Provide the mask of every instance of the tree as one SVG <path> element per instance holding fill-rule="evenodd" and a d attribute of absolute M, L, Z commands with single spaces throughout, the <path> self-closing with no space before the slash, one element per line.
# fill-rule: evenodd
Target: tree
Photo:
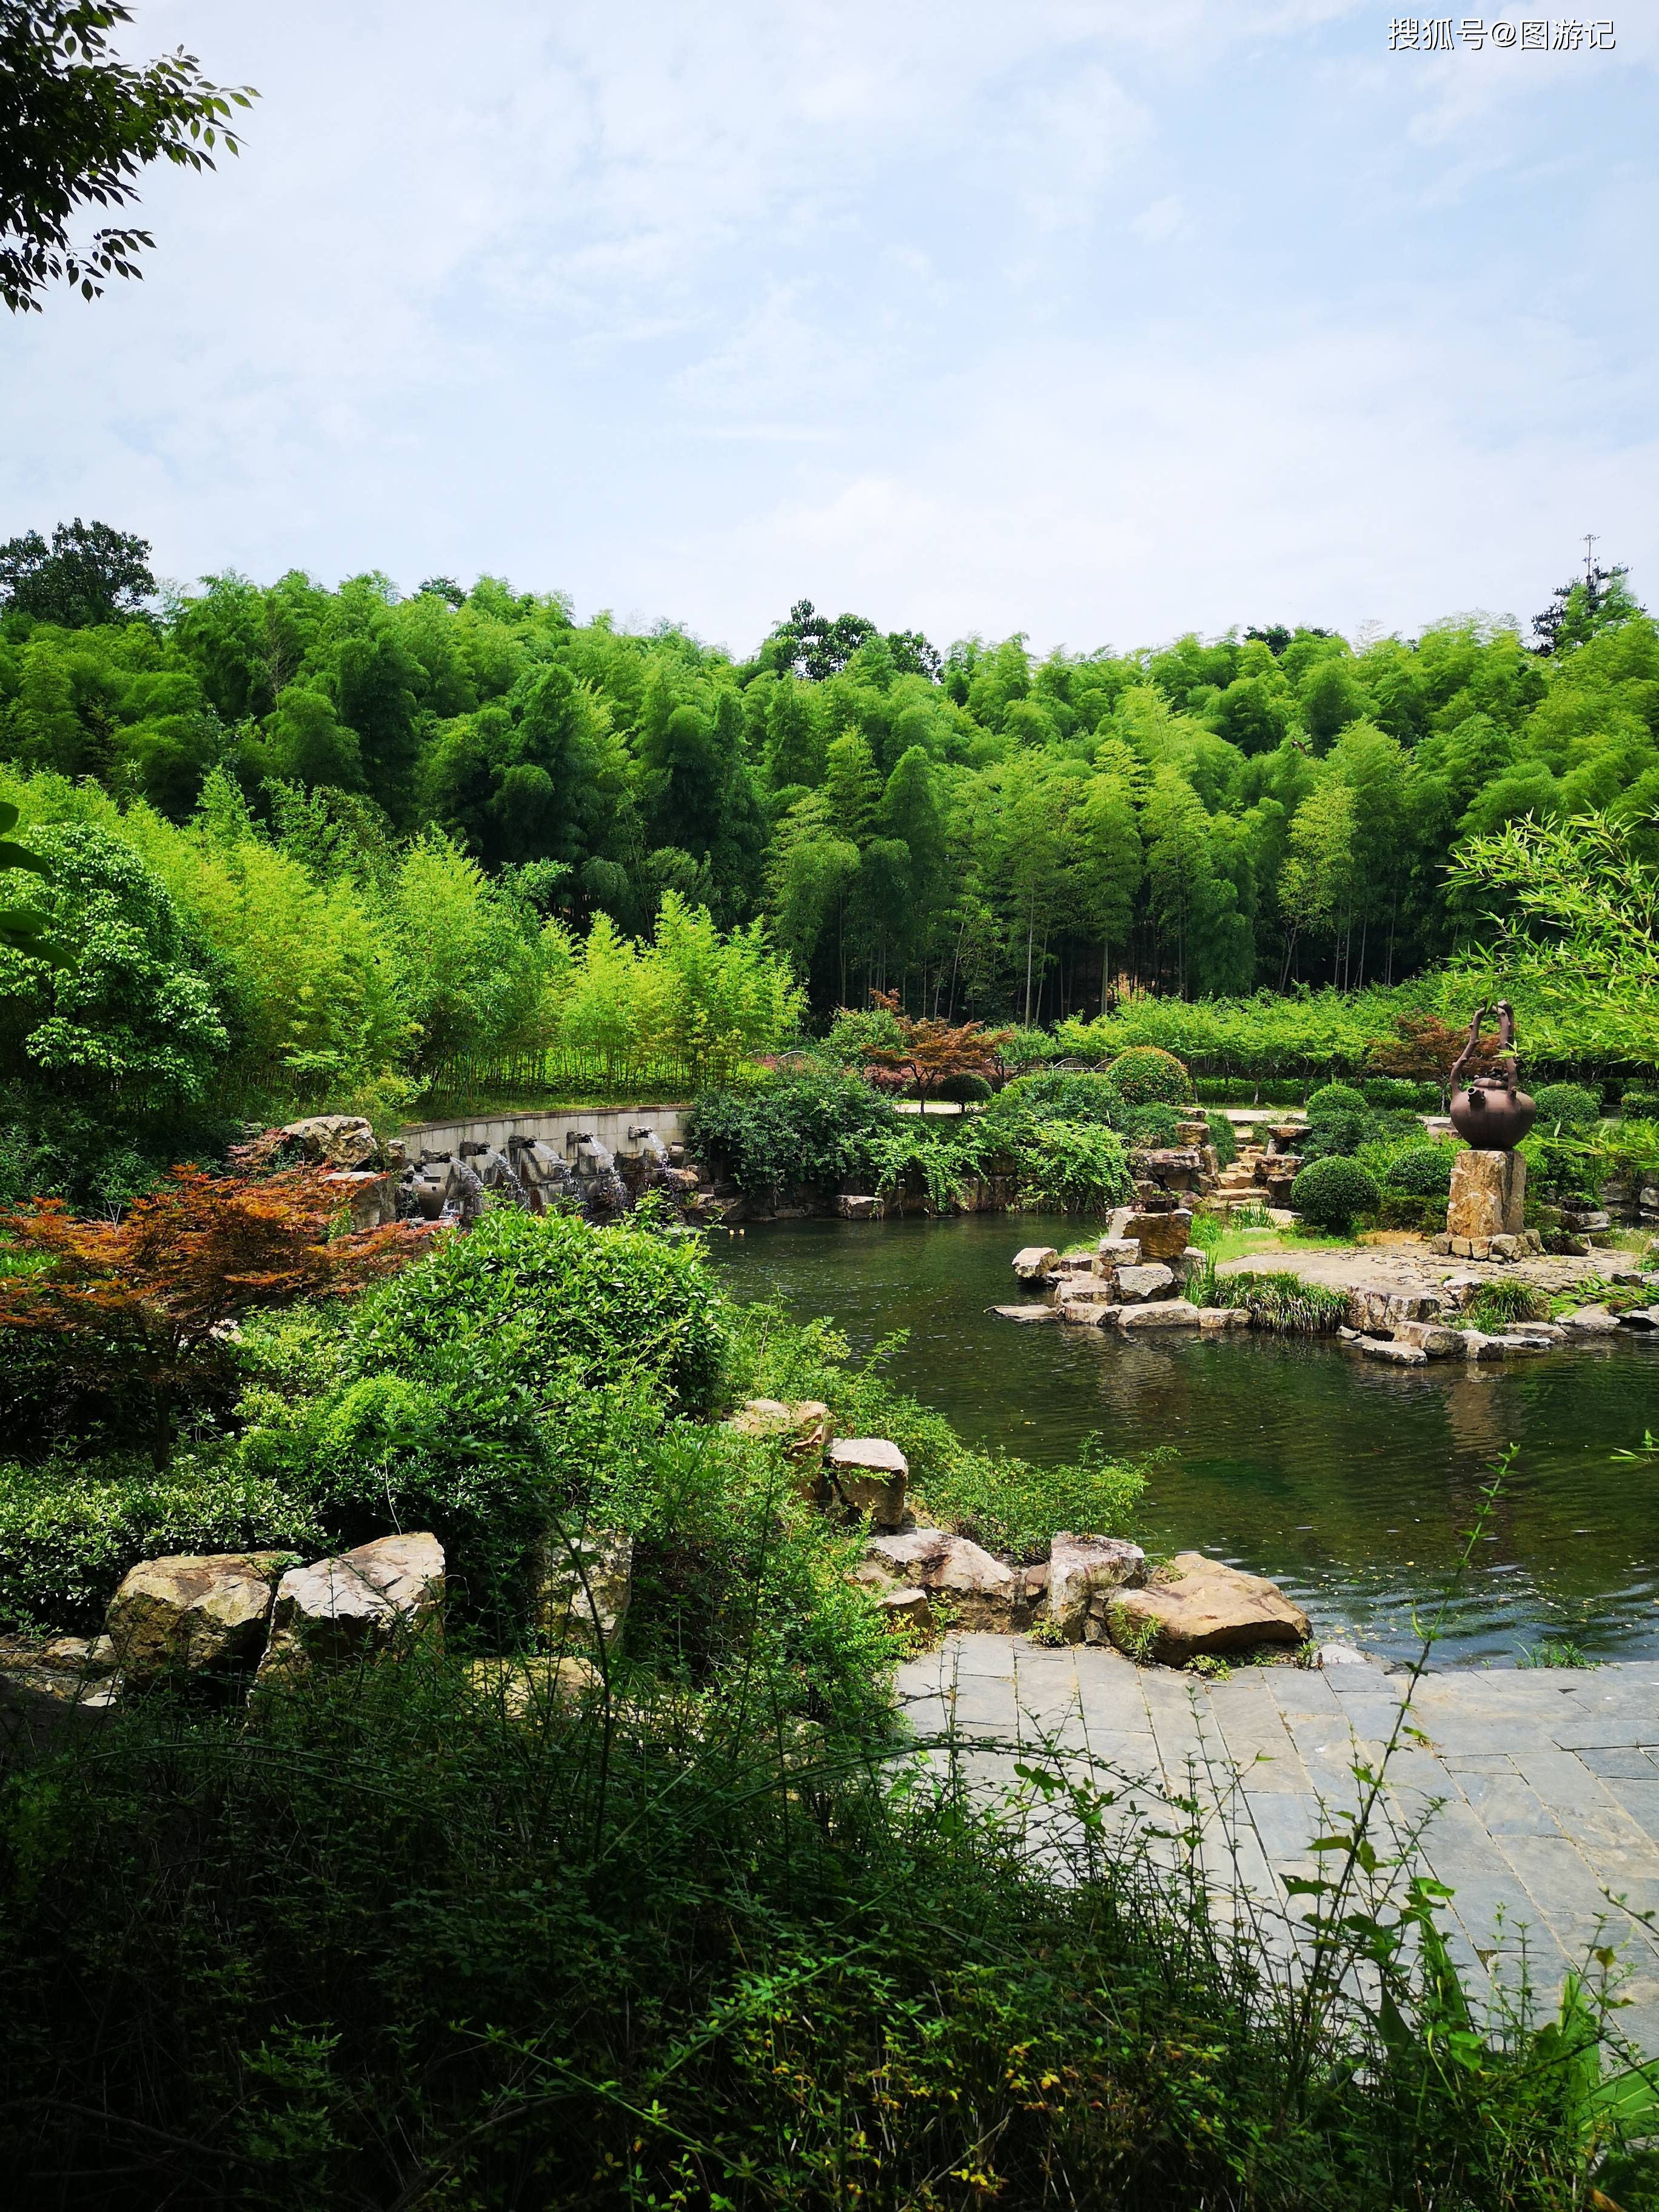
<path fill-rule="evenodd" d="M 40 909 L 27 905 L 0 908 L 0 955 L 8 951 L 38 954 L 47 917 Z M 15 804 L 0 800 L 0 871 L 20 870 L 41 877 L 49 873 L 47 863 L 30 849 L 9 839 L 4 835 L 17 826 L 21 812 Z"/>
<path fill-rule="evenodd" d="M 1104 1012 L 1110 989 L 1112 944 L 1122 945 L 1128 937 L 1143 871 L 1142 848 L 1132 792 L 1125 779 L 1115 774 L 1102 773 L 1091 779 L 1072 822 L 1076 847 L 1073 872 L 1085 911 L 1078 919 L 1098 936 L 1101 948 L 1101 1006 Z"/>
<path fill-rule="evenodd" d="M 0 597 L 8 610 L 66 628 L 80 628 L 116 621 L 138 613 L 157 587 L 149 566 L 149 542 L 97 521 L 87 526 L 78 517 L 70 525 L 56 526 L 50 545 L 34 531 L 0 544 Z"/>
<path fill-rule="evenodd" d="M 112 0 L 0 0 L 0 293 L 13 313 L 40 308 L 46 285 L 64 278 L 90 299 L 101 293 L 106 277 L 140 276 L 136 257 L 155 244 L 150 232 L 121 224 L 105 227 L 80 249 L 71 243 L 68 224 L 82 207 L 119 209 L 136 202 L 135 178 L 157 157 L 198 171 L 213 168 L 216 147 L 239 154 L 241 140 L 230 126 L 233 107 L 247 108 L 257 95 L 251 88 L 219 88 L 203 77 L 197 58 L 180 49 L 137 68 L 110 53 L 107 33 L 132 19 L 130 9 Z"/>
<path fill-rule="evenodd" d="M 69 825 L 35 831 L 36 850 L 47 866 L 40 939 L 22 947 L 0 945 L 0 1058 L 48 1078 L 53 1093 L 103 1104 L 148 1108 L 200 1097 L 230 1044 L 210 979 L 209 963 L 160 879 L 131 849 L 100 828 Z"/>
<path fill-rule="evenodd" d="M 1468 1044 L 1467 1030 L 1452 1026 L 1427 1011 L 1405 1012 L 1394 1017 L 1395 1038 L 1376 1040 L 1368 1054 L 1371 1065 L 1384 1074 L 1437 1083 L 1445 1103 L 1451 1071 Z M 1467 1072 L 1472 1076 L 1490 1073 L 1495 1062 L 1498 1042 L 1496 1032 L 1482 1036 Z"/>
<path fill-rule="evenodd" d="M 0 1327 L 52 1339 L 64 1370 L 94 1389 L 115 1389 L 136 1381 L 150 1400 L 149 1443 L 158 1469 L 171 1458 L 176 1414 L 189 1405 L 226 1392 L 234 1371 L 233 1325 L 243 1314 L 307 1297 L 349 1295 L 404 1264 L 425 1245 L 422 1233 L 404 1224 L 336 1236 L 345 1207 L 339 1186 L 320 1170 L 306 1166 L 267 1176 L 211 1175 L 192 1165 L 174 1168 L 159 1189 L 136 1200 L 120 1222 L 77 1220 L 60 1199 L 37 1199 L 29 1208 L 0 1213 L 0 1238 L 14 1264 L 0 1279 Z"/>
<path fill-rule="evenodd" d="M 1010 1029 L 988 1032 L 978 1020 L 955 1026 L 938 1018 L 912 1018 L 902 1011 L 898 992 L 871 991 L 872 1005 L 891 1016 L 901 1031 L 901 1042 L 895 1046 L 870 1045 L 865 1055 L 869 1063 L 897 1077 L 908 1087 L 915 1087 L 924 1109 L 928 1095 L 943 1081 L 964 1075 L 988 1079 L 997 1067 L 1000 1053 L 1013 1035 Z"/>
<path fill-rule="evenodd" d="M 861 616 L 844 613 L 831 620 L 817 613 L 811 601 L 805 599 L 793 605 L 788 619 L 775 627 L 762 652 L 764 664 L 812 682 L 821 682 L 842 672 L 864 641 L 878 635 L 874 623 Z"/>
<path fill-rule="evenodd" d="M 1557 587 L 1547 607 L 1534 618 L 1533 628 L 1540 655 L 1565 653 L 1644 612 L 1628 589 L 1628 570 L 1620 564 L 1604 569 L 1594 557 L 1592 539 L 1587 539 L 1586 574 Z"/>
<path fill-rule="evenodd" d="M 1355 889 L 1355 796 L 1351 787 L 1334 776 L 1322 782 L 1298 807 L 1291 823 L 1286 854 L 1279 878 L 1279 902 L 1287 926 L 1280 988 L 1285 988 L 1291 975 L 1298 937 L 1329 929 L 1340 939 L 1341 922 Z"/>

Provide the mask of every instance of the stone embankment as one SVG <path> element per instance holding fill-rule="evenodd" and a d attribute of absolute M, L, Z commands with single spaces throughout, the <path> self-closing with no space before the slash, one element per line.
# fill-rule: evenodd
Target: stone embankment
<path fill-rule="evenodd" d="M 727 1424 L 738 1434 L 779 1445 L 793 1472 L 799 1493 L 825 1511 L 871 1529 L 853 1580 L 866 1589 L 889 1622 L 923 1629 L 965 1628 L 997 1633 L 1034 1632 L 1046 1644 L 1109 1644 L 1158 1663 L 1185 1665 L 1194 1657 L 1271 1646 L 1299 1650 L 1309 1638 L 1308 1618 L 1272 1584 L 1194 1553 L 1152 1569 L 1139 1545 L 1104 1534 L 1058 1533 L 1039 1560 L 1018 1559 L 993 1553 L 965 1535 L 927 1523 L 909 1502 L 905 1455 L 890 1439 L 835 1437 L 829 1408 L 818 1401 L 749 1401 Z"/>

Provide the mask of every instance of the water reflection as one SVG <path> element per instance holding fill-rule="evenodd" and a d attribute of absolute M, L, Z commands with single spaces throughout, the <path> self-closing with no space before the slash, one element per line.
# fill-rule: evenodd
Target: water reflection
<path fill-rule="evenodd" d="M 1092 1431 L 1126 1454 L 1174 1446 L 1143 1507 L 1143 1533 L 1161 1549 L 1197 1546 L 1276 1577 L 1328 1628 L 1346 1624 L 1385 1648 L 1408 1648 L 1414 1607 L 1432 1607 L 1476 1505 L 1488 1463 L 1513 1440 L 1522 1446 L 1506 1492 L 1449 1617 L 1447 1655 L 1505 1662 L 1541 1635 L 1570 1633 L 1598 1656 L 1659 1656 L 1659 1462 L 1619 1465 L 1611 1455 L 1659 1425 L 1659 1334 L 1608 1340 L 1513 1365 L 1395 1370 L 1354 1360 L 1333 1347 L 1255 1336 L 1125 1340 L 1090 1331 L 1000 1323 L 984 1310 L 1013 1294 L 1007 1262 L 1020 1243 L 1068 1240 L 1068 1224 L 974 1217 L 942 1224 L 784 1224 L 711 1240 L 711 1256 L 737 1296 L 770 1297 L 797 1316 L 833 1318 L 863 1351 L 900 1328 L 910 1334 L 890 1364 L 894 1378 L 976 1439 L 1045 1460 L 1069 1456 Z"/>

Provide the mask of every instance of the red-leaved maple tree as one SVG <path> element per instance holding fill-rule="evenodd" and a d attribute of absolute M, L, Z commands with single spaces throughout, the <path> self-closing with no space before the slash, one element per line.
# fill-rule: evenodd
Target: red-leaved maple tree
<path fill-rule="evenodd" d="M 1371 1065 L 1382 1073 L 1438 1083 L 1444 1103 L 1451 1071 L 1468 1042 L 1468 1030 L 1453 1028 L 1431 1013 L 1425 1011 L 1400 1013 L 1393 1018 L 1396 1037 L 1373 1042 L 1368 1056 Z M 1469 1076 L 1492 1073 L 1500 1042 L 1496 1032 L 1482 1035 L 1477 1051 L 1465 1072 Z"/>
<path fill-rule="evenodd" d="M 1013 1033 L 1006 1029 L 988 1032 L 977 1020 L 957 1026 L 933 1018 L 911 1018 L 902 1011 L 898 993 L 871 990 L 872 1003 L 891 1016 L 898 1026 L 902 1041 L 898 1045 L 866 1047 L 865 1056 L 870 1066 L 905 1087 L 915 1087 L 924 1107 L 929 1094 L 945 1080 L 967 1075 L 988 1079 L 996 1067 L 1001 1048 Z"/>
<path fill-rule="evenodd" d="M 49 1336 L 65 1372 L 96 1389 L 137 1381 L 147 1392 L 151 1405 L 150 1448 L 158 1468 L 170 1458 L 176 1416 L 182 1407 L 226 1389 L 231 1379 L 233 1325 L 251 1310 L 310 1297 L 350 1295 L 428 1249 L 424 1234 L 404 1224 L 342 1234 L 343 1198 L 323 1170 L 307 1165 L 264 1177 L 214 1176 L 195 1166 L 180 1166 L 116 1222 L 78 1219 L 60 1199 L 36 1198 L 27 1208 L 0 1212 L 0 1251 L 11 1264 L 0 1276 L 0 1327 Z"/>

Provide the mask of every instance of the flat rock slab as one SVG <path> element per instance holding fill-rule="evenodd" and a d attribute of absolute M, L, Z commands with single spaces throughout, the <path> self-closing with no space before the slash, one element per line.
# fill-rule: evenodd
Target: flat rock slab
<path fill-rule="evenodd" d="M 1056 1322 L 1060 1317 L 1060 1308 L 1048 1304 L 1009 1304 L 992 1307 L 989 1310 L 999 1317 L 1021 1323 Z"/>
<path fill-rule="evenodd" d="M 1177 1802 L 1199 1791 L 1206 1870 L 1224 1915 L 1246 1899 L 1289 1955 L 1307 1941 L 1306 1900 L 1286 1893 L 1285 1882 L 1309 1874 L 1307 1845 L 1330 1826 L 1325 1808 L 1353 1803 L 1353 1763 L 1376 1757 L 1411 1692 L 1410 1725 L 1422 1732 L 1389 1766 L 1375 1819 L 1379 1851 L 1401 1848 L 1431 1801 L 1415 1865 L 1392 1876 L 1400 1904 L 1406 1873 L 1428 1871 L 1451 1891 L 1442 1923 L 1472 1999 L 1483 2013 L 1502 1984 L 1513 1996 L 1523 1938 L 1536 1999 L 1547 2014 L 1593 1939 L 1615 1944 L 1630 1976 L 1617 2028 L 1646 2055 L 1659 2055 L 1659 1935 L 1633 1917 L 1659 1894 L 1659 1662 L 1630 1662 L 1594 1670 L 1445 1670 L 1415 1678 L 1330 1650 L 1324 1669 L 1240 1667 L 1224 1681 L 1135 1666 L 1110 1647 L 1042 1648 L 1021 1638 L 952 1633 L 897 1669 L 900 1707 L 935 1765 L 954 1759 L 972 1796 L 1025 1821 L 1034 1848 L 1053 1849 L 1054 1802 L 1021 1785 L 1014 1759 L 1109 1789 L 1126 1850 L 1147 1829 L 1186 1830 L 1194 1817 Z"/>
<path fill-rule="evenodd" d="M 1202 1310 L 1185 1299 L 1169 1299 L 1139 1305 L 1119 1308 L 1115 1316 L 1115 1325 L 1120 1330 L 1138 1331 L 1143 1329 L 1198 1328 L 1202 1325 Z"/>

